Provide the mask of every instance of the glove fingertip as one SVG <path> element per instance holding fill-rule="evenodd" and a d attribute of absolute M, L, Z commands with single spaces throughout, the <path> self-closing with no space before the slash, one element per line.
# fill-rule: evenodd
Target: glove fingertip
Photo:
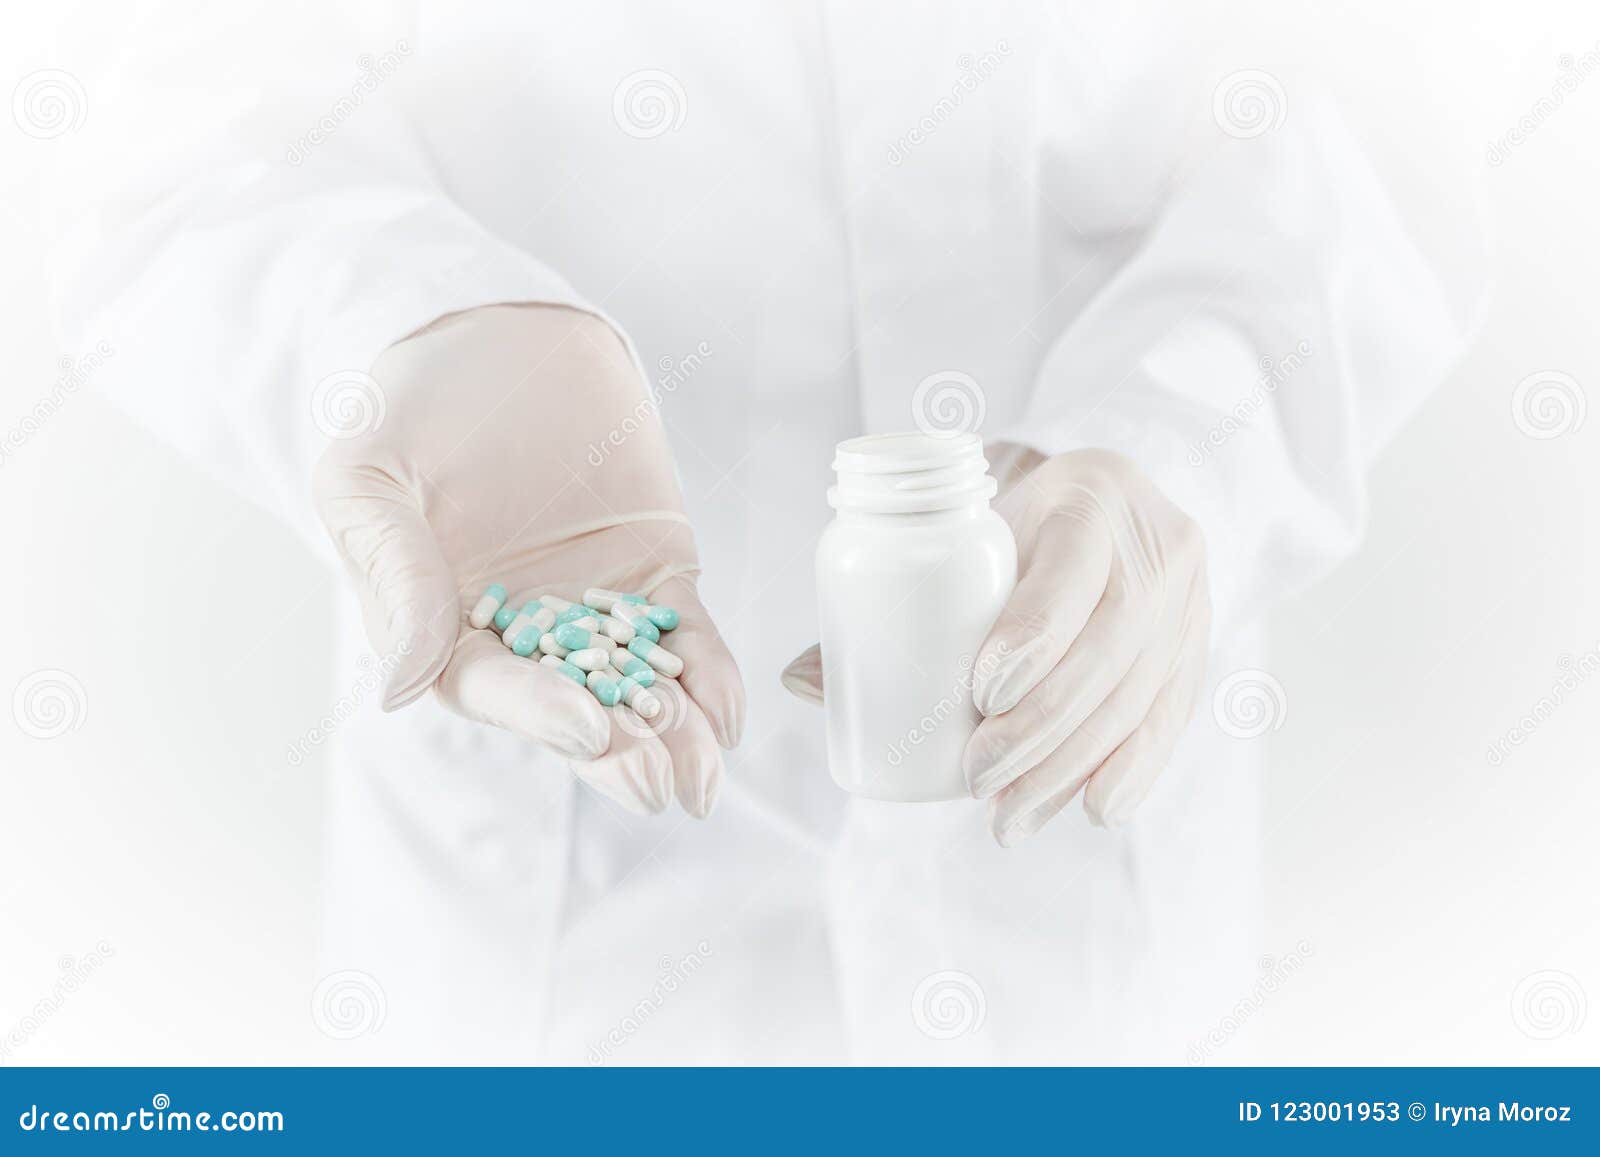
<path fill-rule="evenodd" d="M 418 699 L 435 683 L 449 662 L 450 648 L 440 648 L 438 654 L 427 656 L 419 654 L 418 647 L 403 642 L 395 651 L 403 657 L 401 664 L 388 676 L 380 706 L 385 713 L 397 711 Z"/>
<path fill-rule="evenodd" d="M 813 646 L 791 661 L 780 675 L 781 685 L 792 694 L 805 701 L 820 706 L 824 701 L 823 675 L 819 646 Z"/>

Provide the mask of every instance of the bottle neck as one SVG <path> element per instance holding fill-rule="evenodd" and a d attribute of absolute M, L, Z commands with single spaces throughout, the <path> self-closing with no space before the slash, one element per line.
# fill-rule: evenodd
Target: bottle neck
<path fill-rule="evenodd" d="M 975 517 L 986 509 L 997 488 L 996 480 L 988 474 L 981 441 L 975 433 L 946 436 L 923 434 L 891 434 L 857 438 L 839 444 L 833 464 L 838 481 L 827 497 L 843 519 L 890 519 L 899 524 L 908 517 L 929 521 L 945 515 L 951 520 Z"/>
<path fill-rule="evenodd" d="M 932 511 L 900 512 L 878 512 L 841 507 L 836 510 L 835 518 L 843 524 L 870 526 L 885 529 L 893 527 L 912 527 L 957 524 L 975 521 L 991 509 L 988 499 L 978 499 L 957 507 Z"/>

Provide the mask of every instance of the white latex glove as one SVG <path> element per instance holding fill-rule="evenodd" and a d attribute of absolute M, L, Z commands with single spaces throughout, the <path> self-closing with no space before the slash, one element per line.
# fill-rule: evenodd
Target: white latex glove
<path fill-rule="evenodd" d="M 1099 824 L 1118 825 L 1131 815 L 1165 766 L 1190 716 L 1203 681 L 1210 625 L 1204 542 L 1197 525 L 1166 499 L 1125 457 L 1094 449 L 1047 458 L 1005 447 L 990 454 L 992 463 L 1011 462 L 1010 470 L 997 467 L 1003 493 L 998 508 L 1013 528 L 1019 552 L 1019 582 L 975 661 L 974 702 L 984 717 L 967 748 L 964 769 L 974 797 L 990 800 L 990 823 L 997 842 L 1009 847 L 1037 831 L 1084 789 L 1084 809 Z M 814 646 L 786 668 L 782 681 L 799 696 L 821 702 L 823 659 Z"/>
<path fill-rule="evenodd" d="M 315 504 L 357 587 L 373 647 L 397 659 L 384 689 L 384 709 L 398 709 L 434 687 L 445 706 L 471 719 L 509 729 L 562 753 L 581 780 L 633 811 L 660 812 L 674 796 L 695 817 L 710 813 L 724 772 L 720 747 L 734 747 L 743 726 L 744 694 L 737 667 L 696 595 L 697 556 L 661 423 L 624 343 L 606 323 L 588 314 L 556 306 L 492 306 L 445 317 L 386 351 L 371 370 L 386 412 L 375 430 L 331 445 L 315 468 Z M 649 727 L 627 707 L 604 708 L 588 691 L 531 658 L 516 657 L 493 630 L 471 630 L 466 613 L 491 581 L 505 584 L 515 606 L 545 592 L 577 601 L 588 586 L 637 592 L 680 611 L 681 624 L 661 641 L 686 662 L 680 680 L 659 679 L 653 689 L 666 708 Z"/>

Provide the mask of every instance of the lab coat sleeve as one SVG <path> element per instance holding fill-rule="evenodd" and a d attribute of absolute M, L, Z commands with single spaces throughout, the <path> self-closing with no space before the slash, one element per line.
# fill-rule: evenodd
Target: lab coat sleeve
<path fill-rule="evenodd" d="M 218 5 L 208 16 L 196 9 L 130 38 L 143 54 L 165 51 L 169 59 L 114 57 L 85 73 L 84 88 L 101 97 L 82 130 L 61 140 L 48 181 L 50 274 L 64 349 L 110 349 L 94 374 L 93 388 L 250 497 L 289 519 L 315 543 L 322 540 L 309 510 L 309 467 L 330 440 L 379 420 L 387 400 L 365 374 L 380 351 L 444 314 L 494 302 L 582 303 L 560 276 L 476 220 L 443 189 L 402 111 L 409 43 L 395 40 L 380 52 L 359 57 L 353 48 L 317 55 L 312 20 L 298 25 L 264 10 L 251 19 Z M 245 43 L 259 36 L 284 39 L 283 55 Z"/>
<path fill-rule="evenodd" d="M 1242 625 L 1288 589 L 1310 581 L 1355 547 L 1364 528 L 1365 474 L 1376 453 L 1442 378 L 1461 349 L 1478 305 L 1482 280 L 1444 277 L 1423 254 L 1336 115 L 1303 101 L 1283 125 L 1251 140 L 1217 137 L 1194 172 L 1177 182 L 1138 250 L 1046 352 L 1026 414 L 998 439 L 1052 454 L 1086 446 L 1110 448 L 1131 457 L 1203 528 L 1207 541 L 1211 587 L 1218 628 Z"/>

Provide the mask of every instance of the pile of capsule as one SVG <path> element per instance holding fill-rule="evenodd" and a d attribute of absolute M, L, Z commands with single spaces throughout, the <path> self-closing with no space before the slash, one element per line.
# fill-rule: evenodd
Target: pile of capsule
<path fill-rule="evenodd" d="M 680 615 L 671 607 L 652 605 L 642 596 L 595 588 L 585 591 L 582 603 L 573 603 L 556 595 L 544 594 L 517 609 L 507 605 L 507 588 L 498 582 L 487 587 L 470 612 L 469 623 L 476 629 L 494 628 L 516 656 L 530 657 L 539 652 L 539 661 L 587 688 L 604 707 L 622 702 L 647 721 L 655 718 L 663 711 L 660 699 L 648 690 L 659 675 L 675 679 L 684 669 L 683 659 L 660 645 L 661 632 L 675 629 Z"/>

